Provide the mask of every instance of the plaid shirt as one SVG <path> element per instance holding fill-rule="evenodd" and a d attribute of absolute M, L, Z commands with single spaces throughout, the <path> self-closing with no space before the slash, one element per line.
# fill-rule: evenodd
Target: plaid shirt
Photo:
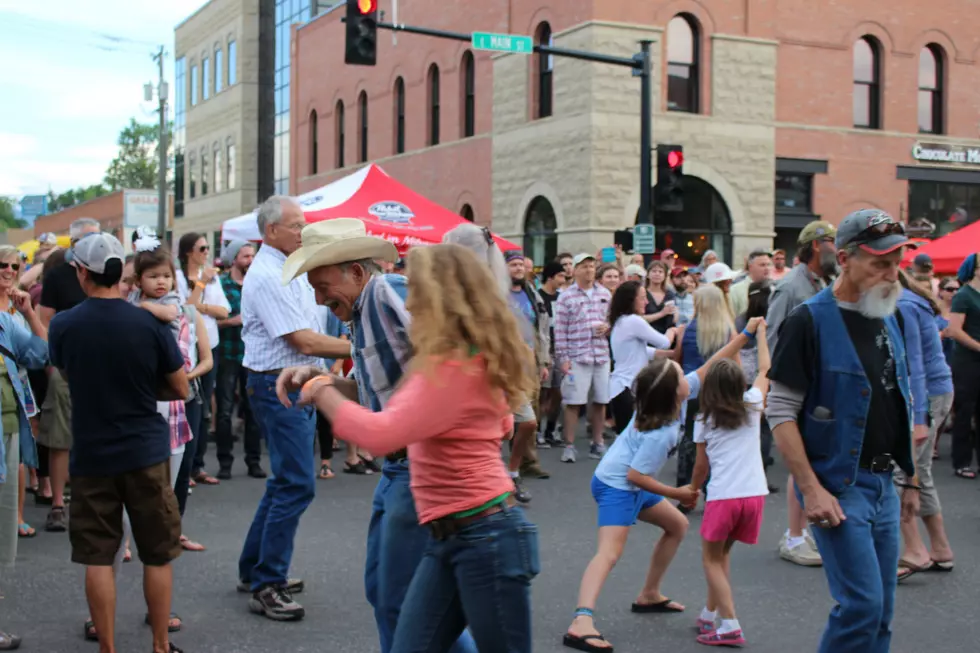
<path fill-rule="evenodd" d="M 607 289 L 597 283 L 593 288 L 591 297 L 575 283 L 567 289 L 561 292 L 555 305 L 554 345 L 556 358 L 561 363 L 568 361 L 592 365 L 604 364 L 610 361 L 609 343 L 606 337 L 597 337 L 594 332 L 594 326 L 598 324 L 607 324 L 611 295 Z"/>
<path fill-rule="evenodd" d="M 354 368 L 360 403 L 376 412 L 381 411 L 389 400 L 402 376 L 405 367 L 412 354 L 408 336 L 410 317 L 405 308 L 404 302 L 407 294 L 407 280 L 402 275 L 377 275 L 370 280 L 355 303 L 350 325 Z"/>
<path fill-rule="evenodd" d="M 244 356 L 244 345 L 242 339 L 242 327 L 225 327 L 220 330 L 219 353 L 221 359 L 237 361 L 241 363 Z M 242 286 L 231 278 L 230 271 L 220 275 L 220 283 L 230 306 L 229 318 L 239 315 L 241 311 L 241 300 Z"/>

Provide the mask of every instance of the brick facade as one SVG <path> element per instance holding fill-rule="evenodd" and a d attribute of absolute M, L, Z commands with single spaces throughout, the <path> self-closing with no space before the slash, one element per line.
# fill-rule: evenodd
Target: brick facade
<path fill-rule="evenodd" d="M 827 169 L 812 176 L 812 207 L 798 222 L 817 215 L 835 222 L 855 207 L 873 205 L 903 216 L 909 182 L 897 179 L 896 166 L 951 168 L 914 162 L 910 152 L 916 141 L 977 146 L 980 99 L 980 38 L 963 18 L 973 7 L 967 0 L 875 0 L 838 6 L 832 12 L 805 0 L 654 0 L 650 2 L 551 0 L 515 3 L 502 0 L 460 0 L 450 14 L 444 1 L 402 2 L 397 22 L 464 32 L 480 30 L 534 35 L 544 20 L 551 26 L 555 45 L 631 57 L 641 37 L 654 42 L 654 141 L 685 146 L 685 173 L 711 185 L 723 201 L 731 221 L 730 259 L 737 261 L 754 246 L 771 244 L 782 225 L 776 215 L 775 173 L 781 158 L 812 160 Z M 633 225 L 639 203 L 639 83 L 626 69 L 555 57 L 553 77 L 553 116 L 534 120 L 537 57 L 476 52 L 476 137 L 461 139 L 461 59 L 468 44 L 420 36 L 379 31 L 378 65 L 372 69 L 343 65 L 342 7 L 296 30 L 293 44 L 292 147 L 293 193 L 306 192 L 358 167 L 357 97 L 364 90 L 368 98 L 368 156 L 406 184 L 454 211 L 470 203 L 479 223 L 492 223 L 499 233 L 519 238 L 531 200 L 546 196 L 556 212 L 559 249 L 589 249 L 610 244 L 614 230 Z M 696 114 L 666 111 L 666 25 L 677 14 L 689 15 L 698 25 L 700 111 Z M 882 130 L 853 128 L 853 43 L 866 33 L 881 42 L 881 84 Z M 945 134 L 920 136 L 917 127 L 918 52 L 932 42 L 944 51 Z M 435 62 L 441 71 L 441 145 L 427 148 L 427 70 Z M 406 83 L 406 154 L 394 155 L 394 81 L 401 75 Z M 335 107 L 341 99 L 345 108 L 345 168 L 337 169 Z M 318 121 L 317 174 L 312 174 L 309 117 L 315 109 Z"/>

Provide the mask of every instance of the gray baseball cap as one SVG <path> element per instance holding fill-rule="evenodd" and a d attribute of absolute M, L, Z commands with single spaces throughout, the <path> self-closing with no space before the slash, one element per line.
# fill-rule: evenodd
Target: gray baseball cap
<path fill-rule="evenodd" d="M 904 246 L 912 244 L 905 232 L 904 225 L 897 221 L 889 214 L 878 209 L 864 209 L 853 212 L 844 218 L 837 227 L 836 240 L 836 246 L 839 250 L 850 245 L 857 245 L 863 250 L 876 256 L 882 256 L 895 251 Z"/>
<path fill-rule="evenodd" d="M 82 267 L 96 274 L 104 274 L 107 262 L 113 259 L 117 259 L 122 263 L 125 259 L 125 254 L 121 244 L 111 233 L 97 232 L 84 235 L 69 250 L 66 255 L 66 260 L 77 267 Z"/>

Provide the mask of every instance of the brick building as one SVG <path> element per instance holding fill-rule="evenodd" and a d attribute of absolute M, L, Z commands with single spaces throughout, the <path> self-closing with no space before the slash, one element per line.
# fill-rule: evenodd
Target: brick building
<path fill-rule="evenodd" d="M 533 35 L 538 42 L 629 57 L 640 39 L 651 39 L 654 64 L 654 142 L 679 144 L 685 147 L 685 211 L 656 217 L 658 247 L 670 246 L 691 261 L 709 246 L 735 262 L 756 245 L 791 246 L 800 227 L 817 215 L 835 222 L 855 207 L 878 206 L 936 236 L 980 217 L 980 38 L 961 17 L 972 9 L 969 0 L 873 0 L 835 5 L 834 10 L 803 0 L 656 0 L 648 2 L 569 0 L 463 0 L 450 4 L 433 0 L 401 0 L 397 22 L 462 32 L 485 31 Z M 639 204 L 639 84 L 629 70 L 564 58 L 473 52 L 466 43 L 379 31 L 378 65 L 372 69 L 343 65 L 342 7 L 294 30 L 291 96 L 291 193 L 302 193 L 347 173 L 365 161 L 375 161 L 400 180 L 442 204 L 509 237 L 524 237 L 525 247 L 540 262 L 560 249 L 579 250 L 609 244 L 614 231 L 634 224 Z M 390 0 L 382 0 L 380 9 L 391 12 Z"/>
<path fill-rule="evenodd" d="M 60 211 L 37 217 L 33 226 L 33 234 L 35 238 L 46 232 L 51 232 L 57 235 L 68 235 L 70 225 L 79 218 L 92 218 L 100 223 L 102 231 L 114 234 L 123 244 L 125 249 L 129 251 L 132 232 L 139 226 L 157 228 L 159 199 L 156 190 L 119 190 Z M 169 225 L 174 225 L 173 218 L 174 203 L 172 194 L 168 200 Z"/>

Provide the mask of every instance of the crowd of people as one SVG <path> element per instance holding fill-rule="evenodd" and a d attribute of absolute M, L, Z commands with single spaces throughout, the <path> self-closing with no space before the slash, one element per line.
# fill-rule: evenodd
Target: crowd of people
<path fill-rule="evenodd" d="M 236 432 L 242 435 L 246 475 L 267 481 L 238 558 L 238 585 L 252 612 L 280 622 L 303 619 L 303 579 L 289 576 L 294 538 L 319 480 L 333 478 L 332 455 L 344 442 L 346 474 L 379 474 L 367 531 L 365 594 L 376 618 L 381 651 L 531 651 L 531 582 L 539 572 L 537 528 L 521 508 L 534 500 L 525 479 L 547 479 L 537 452 L 557 447 L 561 463 L 578 463 L 578 422 L 585 418 L 589 458 L 597 461 L 590 488 L 597 507 L 598 545 L 584 572 L 564 646 L 587 652 L 614 650 L 596 626 L 598 598 L 637 520 L 662 529 L 632 611 L 679 614 L 687 608 L 663 592 L 663 577 L 688 532 L 688 514 L 703 500 L 700 534 L 707 598 L 694 620 L 699 644 L 742 647 L 748 639 L 736 615 L 730 571 L 734 544 L 758 544 L 766 496 L 781 489 L 768 475 L 775 443 L 792 475 L 784 486 L 790 520 L 778 546 L 780 557 L 799 566 L 823 566 L 835 603 L 818 650 L 824 653 L 888 651 L 896 584 L 919 572 L 949 572 L 955 568 L 932 472 L 940 434 L 952 429 L 954 475 L 973 480 L 980 395 L 980 272 L 976 254 L 966 258 L 955 277 L 936 278 L 927 255 L 899 267 L 909 242 L 902 225 L 878 209 L 852 212 L 836 226 L 819 220 L 803 228 L 791 266 L 784 251 L 752 250 L 737 273 L 709 249 L 698 265 L 684 266 L 669 248 L 655 258 L 617 252 L 616 261 L 600 264 L 601 254 L 561 254 L 539 271 L 520 250 L 501 251 L 490 230 L 466 223 L 448 232 L 440 244 L 400 253 L 354 218 L 307 224 L 299 203 L 273 196 L 256 213 L 263 244 L 230 241 L 215 258 L 205 236 L 185 233 L 174 252 L 149 229 L 136 230 L 128 257 L 121 243 L 88 218 L 71 224 L 69 250 L 45 235 L 30 270 L 16 249 L 0 247 L 0 398 L 4 426 L 0 452 L 0 564 L 13 564 L 19 539 L 37 535 L 22 513 L 26 494 L 50 508 L 43 530 L 68 533 L 72 561 L 84 566 L 89 615 L 83 633 L 106 653 L 114 653 L 116 580 L 121 563 L 140 558 L 154 653 L 181 652 L 169 637 L 184 626 L 174 611 L 172 563 L 181 553 L 207 550 L 182 531 L 192 490 L 233 478 Z M 0 651 L 19 647 L 20 638 L 0 631 Z M 675 483 L 657 477 L 676 453 Z M 218 467 L 208 472 L 207 444 L 213 438 Z M 261 467 L 264 441 L 270 472 Z"/>

